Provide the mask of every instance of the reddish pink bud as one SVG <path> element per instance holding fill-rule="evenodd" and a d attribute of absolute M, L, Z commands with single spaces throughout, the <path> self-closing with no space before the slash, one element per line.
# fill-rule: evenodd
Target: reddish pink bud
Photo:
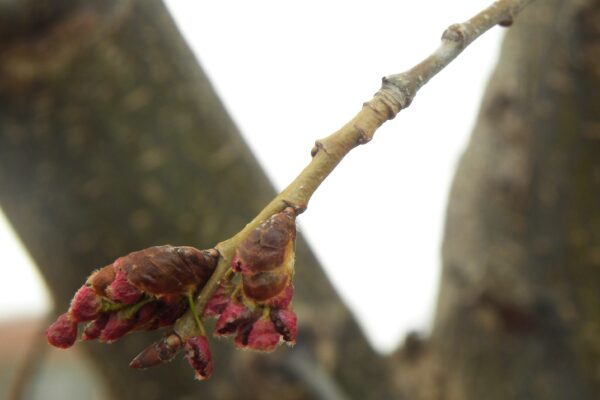
<path fill-rule="evenodd" d="M 102 314 L 101 316 L 87 325 L 82 335 L 82 340 L 93 340 L 98 338 L 105 327 L 109 319 L 109 314 Z"/>
<path fill-rule="evenodd" d="M 232 300 L 227 306 L 216 323 L 214 333 L 217 336 L 234 334 L 242 324 L 250 320 L 251 316 L 250 310 L 241 303 Z"/>
<path fill-rule="evenodd" d="M 187 339 L 185 343 L 185 348 L 186 352 L 185 357 L 195 371 L 195 379 L 202 380 L 209 378 L 213 370 L 213 364 L 207 338 L 204 336 L 198 336 Z"/>
<path fill-rule="evenodd" d="M 73 299 L 69 310 L 73 319 L 78 322 L 90 321 L 96 319 L 99 315 L 101 310 L 102 304 L 101 298 L 97 295 L 91 287 L 84 285 L 78 290 Z"/>
<path fill-rule="evenodd" d="M 272 308 L 283 309 L 288 307 L 291 302 L 294 292 L 294 288 L 291 282 L 289 282 L 285 289 L 279 293 L 279 294 L 272 298 L 266 304 Z"/>
<path fill-rule="evenodd" d="M 143 296 L 142 292 L 130 283 L 127 279 L 125 274 L 122 270 L 118 270 L 115 277 L 114 281 L 106 288 L 106 293 L 109 298 L 127 305 L 136 303 Z"/>
<path fill-rule="evenodd" d="M 65 349 L 71 347 L 77 339 L 77 324 L 71 317 L 69 313 L 64 313 L 58 317 L 58 318 L 45 332 L 49 344 L 50 344 L 56 347 Z"/>
<path fill-rule="evenodd" d="M 280 340 L 280 333 L 276 330 L 274 325 L 270 318 L 263 317 L 253 323 L 246 339 L 242 331 L 236 338 L 236 345 L 239 347 L 246 347 L 255 350 L 269 352 L 274 350 L 277 346 Z"/>
<path fill-rule="evenodd" d="M 225 309 L 231 300 L 230 295 L 231 291 L 231 287 L 229 285 L 227 286 L 220 285 L 217 289 L 213 295 L 208 301 L 202 317 L 215 317 L 222 314 Z"/>
<path fill-rule="evenodd" d="M 134 319 L 125 319 L 123 314 L 120 312 L 116 312 L 111 314 L 107 323 L 105 327 L 101 332 L 99 340 L 103 342 L 112 342 L 120 338 L 129 332 L 133 328 L 135 323 Z"/>
<path fill-rule="evenodd" d="M 280 333 L 285 341 L 289 344 L 295 344 L 296 340 L 297 332 L 297 317 L 293 310 L 289 309 L 272 309 L 270 315 L 271 320 L 275 327 L 276 331 Z"/>

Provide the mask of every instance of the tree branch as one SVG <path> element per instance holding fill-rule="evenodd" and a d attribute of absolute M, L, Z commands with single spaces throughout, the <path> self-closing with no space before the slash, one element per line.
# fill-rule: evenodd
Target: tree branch
<path fill-rule="evenodd" d="M 372 99 L 364 103 L 360 112 L 340 129 L 326 138 L 317 141 L 311 153 L 313 157 L 308 166 L 248 224 L 239 232 L 231 238 L 220 243 L 215 247 L 219 252 L 221 257 L 215 271 L 198 296 L 196 310 L 201 316 L 207 302 L 230 269 L 233 253 L 242 240 L 264 220 L 290 206 L 294 207 L 299 213 L 305 210 L 313 193 L 346 155 L 354 148 L 371 140 L 376 130 L 385 122 L 392 119 L 403 109 L 409 106 L 419 89 L 453 60 L 471 43 L 494 25 L 510 26 L 515 16 L 533 0 L 499 0 L 470 19 L 465 22 L 449 26 L 442 36 L 442 42 L 438 49 L 417 65 L 405 72 L 387 76 L 382 79 L 382 86 Z M 196 329 L 192 312 L 188 310 L 175 324 L 175 332 L 183 338 L 194 336 Z"/>

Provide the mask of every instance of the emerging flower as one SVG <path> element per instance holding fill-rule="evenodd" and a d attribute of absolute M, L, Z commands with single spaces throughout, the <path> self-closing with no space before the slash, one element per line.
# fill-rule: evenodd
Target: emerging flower
<path fill-rule="evenodd" d="M 185 357 L 195 371 L 195 378 L 199 380 L 204 380 L 210 377 L 213 370 L 213 365 L 212 358 L 208 343 L 206 336 L 198 336 L 192 337 L 186 340 L 185 345 Z"/>
<path fill-rule="evenodd" d="M 86 323 L 82 336 L 82 340 L 95 340 L 110 343 L 135 330 L 150 330 L 173 325 L 185 312 L 190 314 L 169 333 L 157 342 L 150 345 L 134 358 L 129 365 L 134 368 L 147 368 L 172 360 L 178 352 L 185 349 L 185 357 L 194 370 L 196 379 L 206 380 L 213 372 L 213 362 L 205 330 L 201 318 L 218 317 L 213 334 L 217 336 L 233 336 L 236 347 L 267 352 L 273 351 L 282 341 L 293 345 L 296 339 L 297 319 L 292 307 L 296 227 L 295 222 L 296 212 L 291 206 L 264 221 L 239 244 L 232 259 L 231 268 L 225 275 L 220 275 L 221 281 L 212 295 L 205 304 L 202 316 L 198 313 L 194 300 L 211 277 L 221 256 L 217 250 L 199 250 L 189 247 L 158 246 L 131 253 L 94 272 L 76 293 L 67 312 L 61 315 L 46 331 L 48 342 L 56 347 L 67 348 L 76 343 L 78 323 Z"/>
<path fill-rule="evenodd" d="M 235 340 L 236 346 L 242 348 L 248 348 L 259 351 L 269 352 L 274 350 L 279 343 L 281 334 L 276 329 L 272 321 L 268 317 L 262 317 L 255 321 L 245 329 L 239 330 Z"/>
<path fill-rule="evenodd" d="M 295 239 L 296 233 L 294 208 L 288 207 L 283 211 L 274 215 L 249 234 L 247 238 L 238 247 L 232 261 L 232 269 L 242 276 L 235 289 L 229 282 L 226 286 L 219 287 L 208 303 L 204 316 L 219 316 L 215 328 L 214 335 L 219 336 L 235 335 L 235 343 L 237 347 L 261 351 L 273 351 L 282 339 L 289 344 L 294 344 L 296 337 L 296 316 L 291 307 L 293 292 L 292 278 L 294 271 Z"/>
<path fill-rule="evenodd" d="M 242 326 L 250 322 L 254 319 L 250 310 L 245 305 L 240 302 L 235 300 L 231 300 L 220 316 L 215 326 L 215 330 L 214 332 L 215 336 L 225 336 L 234 334 Z"/>
<path fill-rule="evenodd" d="M 221 283 L 207 303 L 206 307 L 203 313 L 203 317 L 214 317 L 218 316 L 223 313 L 230 301 L 231 293 L 233 288 L 229 281 L 224 283 Z"/>
<path fill-rule="evenodd" d="M 63 314 L 46 331 L 48 342 L 56 347 L 67 348 L 74 344 L 77 334 L 77 324 L 89 321 L 82 335 L 83 340 L 99 339 L 104 342 L 113 342 L 133 330 L 149 330 L 170 325 L 185 312 L 188 307 L 187 297 L 192 296 L 202 288 L 214 270 L 219 254 L 214 250 L 201 251 L 191 247 L 175 247 L 166 245 L 152 247 L 132 253 L 93 273 L 75 295 L 67 313 Z"/>

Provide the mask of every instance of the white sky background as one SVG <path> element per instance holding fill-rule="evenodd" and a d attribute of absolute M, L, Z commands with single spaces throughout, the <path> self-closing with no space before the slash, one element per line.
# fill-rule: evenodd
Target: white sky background
<path fill-rule="evenodd" d="M 276 187 L 282 189 L 307 165 L 314 141 L 335 131 L 351 118 L 379 87 L 381 76 L 403 71 L 423 59 L 438 46 L 442 32 L 449 24 L 466 20 L 489 2 L 460 0 L 383 1 L 304 1 L 300 2 L 223 0 L 210 2 L 166 0 L 178 24 L 238 126 Z M 430 326 L 438 283 L 444 211 L 451 178 L 474 122 L 485 83 L 496 60 L 502 31 L 495 27 L 472 45 L 418 93 L 412 105 L 378 131 L 373 141 L 352 151 L 315 194 L 306 213 L 299 218 L 300 228 L 346 302 L 357 316 L 370 341 L 379 351 L 391 351 L 409 330 L 426 331 Z M 4 267 L 15 271 L 11 279 L 0 280 L 0 318 L 46 312 L 51 305 L 38 275 L 6 229 L 4 221 L 0 217 L 0 242 Z"/>

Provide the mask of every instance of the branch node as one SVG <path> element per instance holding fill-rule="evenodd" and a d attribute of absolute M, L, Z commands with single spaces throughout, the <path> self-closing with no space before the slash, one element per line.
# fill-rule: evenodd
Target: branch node
<path fill-rule="evenodd" d="M 318 141 L 315 141 L 315 144 L 311 150 L 311 157 L 313 157 L 314 158 L 320 150 L 323 150 L 326 154 L 327 152 L 323 144 L 320 140 L 316 140 Z"/>
<path fill-rule="evenodd" d="M 466 36 L 467 38 L 466 25 L 461 23 L 459 24 L 453 24 L 447 28 L 444 32 L 442 36 L 442 40 L 451 42 L 456 43 L 462 50 L 466 45 Z"/>
<path fill-rule="evenodd" d="M 294 203 L 294 202 L 287 200 L 284 199 L 283 201 L 286 206 L 283 211 L 286 212 L 291 212 L 296 216 L 297 216 L 303 213 L 307 208 L 307 206 Z M 292 208 L 289 211 L 288 208 Z"/>
<path fill-rule="evenodd" d="M 406 76 L 406 73 L 400 73 L 387 76 L 382 78 L 382 87 L 380 91 L 390 102 L 395 103 L 394 105 L 397 109 L 396 114 L 401 110 L 409 106 L 411 103 L 416 93 L 415 83 L 419 88 L 424 82 L 421 76 L 416 84 L 411 78 Z"/>
<path fill-rule="evenodd" d="M 356 140 L 357 145 L 362 145 L 367 143 L 371 141 L 372 138 L 368 135 L 364 128 L 358 125 L 354 124 L 353 126 L 359 134 L 357 141 Z"/>

